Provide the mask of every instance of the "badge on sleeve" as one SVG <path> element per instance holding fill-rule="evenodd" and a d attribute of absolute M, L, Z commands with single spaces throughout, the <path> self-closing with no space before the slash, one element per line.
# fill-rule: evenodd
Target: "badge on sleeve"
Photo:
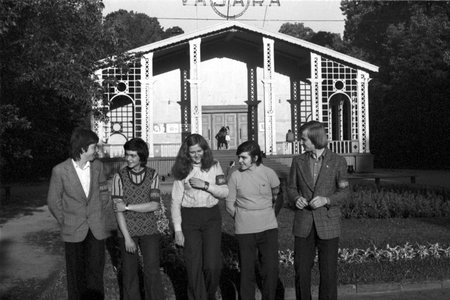
<path fill-rule="evenodd" d="M 349 184 L 348 180 L 340 180 L 338 183 L 338 187 L 341 189 L 347 188 L 349 185 Z"/>
<path fill-rule="evenodd" d="M 222 185 L 226 184 L 226 182 L 225 175 L 219 175 L 217 176 L 216 177 L 216 185 Z"/>

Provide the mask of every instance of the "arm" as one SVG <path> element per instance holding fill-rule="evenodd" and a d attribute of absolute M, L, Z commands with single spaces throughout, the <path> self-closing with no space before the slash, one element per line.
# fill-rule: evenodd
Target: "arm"
<path fill-rule="evenodd" d="M 114 205 L 116 213 L 116 217 L 119 228 L 122 233 L 124 237 L 125 243 L 125 248 L 127 252 L 134 253 L 137 249 L 136 245 L 134 241 L 131 237 L 127 228 L 125 217 L 123 212 L 117 210 L 117 206 L 121 203 L 124 203 L 123 199 L 123 195 L 122 182 L 120 178 L 119 174 L 115 174 L 113 179 L 112 192 L 112 198 L 114 202 Z"/>
<path fill-rule="evenodd" d="M 63 188 L 62 179 L 56 168 L 53 168 L 47 198 L 47 203 L 50 211 L 57 221 L 60 226 L 63 222 L 62 203 Z"/>
<path fill-rule="evenodd" d="M 189 181 L 190 185 L 194 188 L 205 190 L 216 198 L 220 198 L 219 199 L 227 197 L 229 191 L 226 182 L 224 174 L 221 167 L 219 163 L 218 163 L 212 167 L 210 171 L 214 173 L 215 178 L 215 182 L 208 182 L 198 178 L 191 178 Z"/>
<path fill-rule="evenodd" d="M 172 192 L 171 211 L 172 222 L 174 226 L 175 236 L 175 243 L 180 246 L 184 246 L 184 236 L 182 232 L 181 225 L 182 221 L 181 214 L 181 204 L 184 191 L 184 186 L 183 181 L 179 180 L 175 180 L 173 184 Z"/>
<path fill-rule="evenodd" d="M 226 200 L 226 209 L 229 214 L 234 218 L 236 211 L 236 207 L 235 207 L 237 192 L 236 177 L 234 173 L 233 173 L 230 178 L 228 182 L 228 188 L 229 192 L 227 197 Z"/>
<path fill-rule="evenodd" d="M 308 206 L 308 202 L 304 196 L 300 193 L 300 190 L 297 185 L 299 175 L 297 171 L 297 163 L 298 165 L 297 159 L 299 158 L 294 158 L 291 165 L 290 172 L 287 189 L 289 201 L 297 208 L 299 209 L 303 209 L 304 207 Z"/>

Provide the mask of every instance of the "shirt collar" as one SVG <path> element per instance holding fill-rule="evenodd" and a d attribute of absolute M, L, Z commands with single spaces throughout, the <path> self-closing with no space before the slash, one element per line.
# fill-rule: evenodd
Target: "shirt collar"
<path fill-rule="evenodd" d="M 310 153 L 309 151 L 310 158 L 317 160 L 323 160 L 323 159 L 326 155 L 327 152 L 326 147 L 319 157 L 318 156 L 317 158 L 315 153 L 311 151 Z"/>
<path fill-rule="evenodd" d="M 76 161 L 72 159 L 73 164 L 75 168 L 80 170 L 84 171 L 90 168 L 90 161 L 87 162 L 83 168 L 80 168 Z"/>

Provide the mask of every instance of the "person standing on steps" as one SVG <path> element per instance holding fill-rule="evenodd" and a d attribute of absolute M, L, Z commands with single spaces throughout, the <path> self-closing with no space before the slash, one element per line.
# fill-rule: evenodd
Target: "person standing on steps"
<path fill-rule="evenodd" d="M 349 183 L 347 177 L 347 165 L 345 159 L 327 148 L 328 139 L 326 135 L 324 126 L 319 121 L 311 121 L 302 125 L 300 129 L 301 138 L 300 142 L 305 152 L 295 157 L 292 162 L 288 184 L 288 197 L 295 205 L 296 210 L 294 219 L 293 232 L 295 237 L 294 254 L 296 300 L 311 300 L 311 273 L 317 249 L 318 250 L 320 281 L 319 294 L 319 300 L 337 300 L 337 265 L 339 237 L 341 233 L 341 213 L 340 206 L 343 200 L 349 197 Z"/>

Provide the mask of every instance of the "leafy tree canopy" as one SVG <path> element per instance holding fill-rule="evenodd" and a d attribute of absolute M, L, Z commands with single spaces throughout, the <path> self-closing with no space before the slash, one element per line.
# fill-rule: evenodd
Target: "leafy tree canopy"
<path fill-rule="evenodd" d="M 315 32 L 309 27 L 305 27 L 303 23 L 285 23 L 280 27 L 279 32 L 298 38 L 329 48 L 339 51 L 343 51 L 344 47 L 342 40 L 339 34 L 328 32 L 323 31 Z"/>
<path fill-rule="evenodd" d="M 347 18 L 345 28 L 344 39 L 351 47 L 353 54 L 379 66 L 380 70 L 371 84 L 370 98 L 371 102 L 371 148 L 379 166 L 396 167 L 443 168 L 450 166 L 450 160 L 443 145 L 450 145 L 450 137 L 446 131 L 450 126 L 448 93 L 450 93 L 449 77 L 450 67 L 450 2 L 438 1 L 429 2 L 421 1 L 341 1 L 341 7 Z M 434 141 L 440 141 L 437 145 Z"/>

